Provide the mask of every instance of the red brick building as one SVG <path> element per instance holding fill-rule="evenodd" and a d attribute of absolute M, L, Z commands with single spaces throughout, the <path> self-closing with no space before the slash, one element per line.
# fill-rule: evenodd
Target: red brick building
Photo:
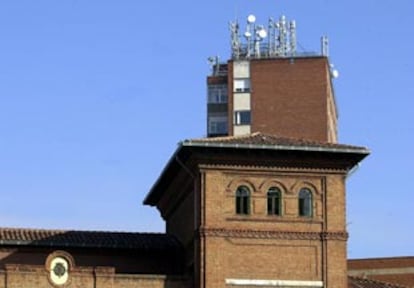
<path fill-rule="evenodd" d="M 207 125 L 208 135 L 214 137 L 182 141 L 145 199 L 144 204 L 157 207 L 166 224 L 166 234 L 14 229 L 0 229 L 0 288 L 41 287 L 91 287 L 95 288 L 138 287 L 198 287 L 202 288 L 223 287 L 328 287 L 332 288 L 361 287 L 400 287 L 376 281 L 347 276 L 346 185 L 346 175 L 370 153 L 365 147 L 337 144 L 337 115 L 332 83 L 332 72 L 326 55 L 299 55 L 294 50 L 294 29 L 291 29 L 289 50 L 279 34 L 280 45 L 261 49 L 260 37 L 266 36 L 262 30 L 248 30 L 259 35 L 246 48 L 236 41 L 234 25 L 233 35 L 233 58 L 224 64 L 214 62 L 212 75 L 208 77 L 208 106 Z M 260 27 L 252 25 L 253 18 L 249 16 L 250 29 Z M 285 23 L 282 17 L 279 27 Z"/>
<path fill-rule="evenodd" d="M 337 142 L 337 112 L 332 83 L 331 70 L 328 58 L 320 55 L 314 55 L 309 56 L 299 55 L 293 58 L 231 59 L 226 63 L 216 64 L 220 67 L 207 78 L 208 93 L 208 136 L 241 135 L 255 132 L 259 132 L 299 139 L 305 139 L 323 142 Z"/>

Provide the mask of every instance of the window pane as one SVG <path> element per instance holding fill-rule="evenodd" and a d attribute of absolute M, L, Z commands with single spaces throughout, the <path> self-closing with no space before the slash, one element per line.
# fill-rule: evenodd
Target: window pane
<path fill-rule="evenodd" d="M 210 84 L 208 87 L 208 103 L 227 103 L 227 89 L 228 89 L 226 84 Z"/>
<path fill-rule="evenodd" d="M 236 197 L 236 213 L 238 214 L 242 214 L 242 204 L 241 197 Z"/>
<path fill-rule="evenodd" d="M 272 214 L 273 208 L 273 203 L 271 198 L 268 198 L 267 205 L 267 207 L 268 215 L 272 215 L 273 213 Z"/>
<path fill-rule="evenodd" d="M 273 199 L 274 201 L 274 215 L 280 215 L 280 198 L 278 197 Z"/>
<path fill-rule="evenodd" d="M 235 79 L 233 85 L 234 83 L 234 92 L 249 92 L 250 90 L 250 79 Z"/>
<path fill-rule="evenodd" d="M 237 189 L 236 194 L 236 214 L 249 214 L 250 206 L 250 193 L 249 189 L 245 186 L 241 186 Z"/>
<path fill-rule="evenodd" d="M 250 124 L 251 121 L 250 120 L 251 116 L 250 111 L 244 111 L 240 112 L 240 124 Z"/>
<path fill-rule="evenodd" d="M 250 110 L 246 110 L 244 111 L 236 111 L 235 114 L 235 124 L 238 125 L 249 125 L 251 122 L 251 112 Z"/>
<path fill-rule="evenodd" d="M 304 216 L 308 217 L 312 216 L 312 194 L 310 190 L 306 188 L 304 188 L 300 190 L 299 197 L 299 203 L 298 201 L 299 207 L 299 216 Z"/>
<path fill-rule="evenodd" d="M 306 216 L 305 205 L 305 200 L 303 199 L 299 199 L 299 215 L 302 216 Z"/>
<path fill-rule="evenodd" d="M 244 196 L 243 199 L 242 215 L 243 214 L 249 214 L 249 198 L 248 196 Z"/>
<path fill-rule="evenodd" d="M 280 189 L 276 187 L 273 187 L 269 189 L 267 195 L 267 204 L 268 214 L 271 215 L 281 215 L 281 193 Z"/>
<path fill-rule="evenodd" d="M 209 134 L 227 134 L 228 130 L 227 129 L 228 125 L 226 120 L 222 121 L 216 121 L 212 120 L 211 122 L 210 120 L 209 130 Z"/>

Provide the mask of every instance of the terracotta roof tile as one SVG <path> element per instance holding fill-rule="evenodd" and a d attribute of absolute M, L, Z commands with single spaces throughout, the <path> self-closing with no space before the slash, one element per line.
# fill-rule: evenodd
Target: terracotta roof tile
<path fill-rule="evenodd" d="M 276 146 L 305 148 L 324 149 L 335 149 L 357 151 L 363 151 L 368 152 L 368 149 L 364 147 L 325 142 L 320 142 L 302 139 L 286 138 L 273 135 L 257 132 L 255 133 L 237 136 L 212 137 L 208 138 L 191 139 L 183 141 L 183 145 L 199 144 L 207 146 L 224 146 L 228 145 L 237 146 L 237 145 L 244 146 Z"/>
<path fill-rule="evenodd" d="M 148 233 L 116 232 L 94 231 L 57 230 L 31 229 L 7 228 L 0 228 L 0 246 L 8 245 L 27 246 L 69 247 L 105 248 L 133 249 L 144 250 L 161 250 L 163 251 L 180 249 L 180 244 L 174 237 L 166 234 Z"/>
<path fill-rule="evenodd" d="M 387 283 L 366 278 L 356 277 L 352 276 L 348 276 L 348 288 L 406 288 L 408 287 L 394 284 Z"/>

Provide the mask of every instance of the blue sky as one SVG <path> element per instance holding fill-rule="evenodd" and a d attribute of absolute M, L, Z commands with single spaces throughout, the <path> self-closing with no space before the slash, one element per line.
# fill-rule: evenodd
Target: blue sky
<path fill-rule="evenodd" d="M 277 18 L 282 14 L 297 21 L 299 44 L 308 51 L 319 51 L 320 35 L 329 35 L 331 60 L 341 75 L 335 81 L 335 91 L 339 108 L 340 142 L 370 147 L 372 154 L 348 180 L 347 199 L 348 228 L 350 235 L 348 250 L 350 257 L 359 257 L 414 255 L 412 220 L 414 204 L 412 149 L 414 126 L 412 118 L 413 92 L 414 43 L 411 37 L 414 25 L 412 1 L 373 1 L 283 0 L 277 1 L 219 0 L 203 1 L 61 0 L 1 0 L 0 8 L 0 226 L 133 231 L 163 231 L 164 225 L 155 209 L 142 206 L 142 201 L 176 147 L 179 140 L 205 136 L 206 104 L 205 76 L 209 73 L 207 57 L 218 54 L 224 61 L 230 55 L 228 22 L 236 18 L 242 21 L 252 12 L 262 24 L 271 16 Z"/>

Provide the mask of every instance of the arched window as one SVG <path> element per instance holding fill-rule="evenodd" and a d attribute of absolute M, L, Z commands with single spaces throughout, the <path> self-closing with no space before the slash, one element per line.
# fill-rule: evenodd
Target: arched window
<path fill-rule="evenodd" d="M 302 188 L 299 193 L 299 216 L 306 217 L 312 217 L 312 192 L 307 188 Z"/>
<path fill-rule="evenodd" d="M 267 207 L 268 215 L 281 215 L 281 191 L 279 188 L 275 187 L 272 187 L 268 190 L 267 195 Z"/>
<path fill-rule="evenodd" d="M 246 215 L 250 214 L 250 190 L 245 186 L 241 186 L 237 188 L 236 193 L 236 214 Z"/>

